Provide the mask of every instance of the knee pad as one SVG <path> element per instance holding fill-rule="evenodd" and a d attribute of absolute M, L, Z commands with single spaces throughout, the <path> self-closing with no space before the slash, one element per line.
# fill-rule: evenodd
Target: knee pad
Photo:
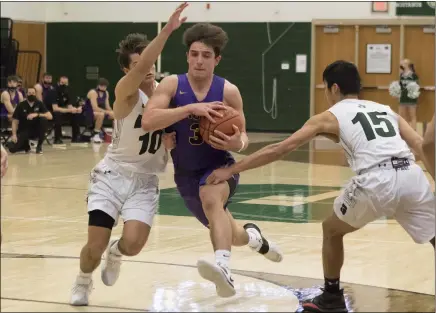
<path fill-rule="evenodd" d="M 100 210 L 93 210 L 88 213 L 89 215 L 89 220 L 88 225 L 91 226 L 103 227 L 104 228 L 112 229 L 115 223 L 115 220 L 109 215 L 105 212 Z"/>

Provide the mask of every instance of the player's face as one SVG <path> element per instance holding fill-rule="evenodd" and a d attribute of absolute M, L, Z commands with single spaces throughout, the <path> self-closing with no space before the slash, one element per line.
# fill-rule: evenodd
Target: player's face
<path fill-rule="evenodd" d="M 333 84 L 331 88 L 328 88 L 328 86 L 327 82 L 324 82 L 325 90 L 325 94 L 327 102 L 329 106 L 333 106 L 335 104 L 340 101 L 340 92 L 339 88 L 337 84 Z"/>
<path fill-rule="evenodd" d="M 107 90 L 107 86 L 103 85 L 99 85 L 98 88 L 100 91 L 106 91 Z"/>
<path fill-rule="evenodd" d="M 153 65 L 150 71 L 146 75 L 144 78 L 143 82 L 146 83 L 154 83 L 155 79 L 156 70 L 155 65 Z M 130 70 L 134 68 L 139 61 L 140 57 L 140 55 L 136 53 L 135 54 L 131 54 L 130 57 L 131 62 L 129 68 L 130 69 L 125 69 L 124 72 L 126 73 Z"/>
<path fill-rule="evenodd" d="M 43 79 L 44 84 L 47 84 L 48 85 L 52 83 L 52 76 L 44 76 Z"/>
<path fill-rule="evenodd" d="M 206 45 L 200 42 L 194 42 L 191 46 L 187 54 L 187 61 L 189 65 L 188 71 L 193 77 L 202 78 L 210 77 L 214 73 L 214 69 L 218 64 L 221 59 L 221 56 L 216 57 L 213 48 Z"/>
<path fill-rule="evenodd" d="M 17 88 L 18 84 L 18 82 L 14 80 L 10 81 L 7 83 L 8 84 L 6 85 L 10 88 Z"/>

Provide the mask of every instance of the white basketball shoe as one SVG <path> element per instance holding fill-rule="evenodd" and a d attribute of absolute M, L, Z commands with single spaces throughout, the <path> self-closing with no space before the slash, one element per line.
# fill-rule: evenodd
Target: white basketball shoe
<path fill-rule="evenodd" d="M 78 275 L 72 289 L 70 304 L 74 306 L 87 306 L 89 301 L 89 296 L 92 290 L 93 285 L 92 276 L 86 277 L 79 275 Z"/>

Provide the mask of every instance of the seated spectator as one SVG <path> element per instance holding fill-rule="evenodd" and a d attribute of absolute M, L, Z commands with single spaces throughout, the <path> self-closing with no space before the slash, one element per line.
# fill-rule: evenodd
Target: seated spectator
<path fill-rule="evenodd" d="M 56 98 L 54 99 L 52 107 L 53 107 L 53 115 L 55 135 L 54 144 L 62 144 L 62 122 L 68 121 L 72 128 L 72 140 L 71 142 L 75 143 L 80 142 L 80 125 L 79 125 L 81 117 L 82 109 L 81 107 L 74 107 L 72 104 L 73 96 L 72 98 L 70 87 L 69 89 L 68 77 L 64 76 L 61 76 L 58 84 L 55 89 Z"/>
<path fill-rule="evenodd" d="M 109 102 L 109 92 L 106 90 L 109 84 L 108 80 L 104 78 L 99 78 L 97 88 L 90 90 L 87 95 L 87 107 L 92 107 L 92 114 L 94 122 L 95 122 L 93 136 L 93 143 L 101 143 L 102 141 L 100 135 L 102 131 L 103 122 L 105 117 L 113 120 L 114 117 L 112 109 Z"/>
<path fill-rule="evenodd" d="M 35 87 L 32 87 L 27 90 L 27 99 L 24 101 L 18 104 L 13 114 L 12 127 L 12 135 L 11 139 L 12 143 L 9 144 L 9 152 L 14 153 L 21 151 L 29 152 L 31 148 L 29 140 L 37 140 L 36 153 L 41 155 L 42 151 L 42 144 L 44 140 L 47 128 L 47 120 L 53 119 L 52 115 L 41 101 L 37 100 Z"/>
<path fill-rule="evenodd" d="M 23 96 L 23 100 L 27 99 L 25 98 L 27 97 L 25 88 L 23 86 L 23 80 L 21 76 L 19 75 L 17 75 L 17 81 L 18 81 L 17 85 L 17 89 Z"/>
<path fill-rule="evenodd" d="M 7 79 L 7 89 L 1 93 L 1 102 L 0 113 L 2 117 L 7 116 L 10 120 L 17 104 L 23 101 L 23 96 L 17 89 L 18 84 L 18 80 L 16 76 L 9 76 Z"/>
<path fill-rule="evenodd" d="M 56 98 L 55 93 L 55 89 L 53 85 L 52 84 L 52 75 L 48 73 L 44 73 L 42 82 L 37 83 L 35 86 L 37 99 L 43 102 L 49 111 L 53 113 L 52 103 L 55 98 Z"/>

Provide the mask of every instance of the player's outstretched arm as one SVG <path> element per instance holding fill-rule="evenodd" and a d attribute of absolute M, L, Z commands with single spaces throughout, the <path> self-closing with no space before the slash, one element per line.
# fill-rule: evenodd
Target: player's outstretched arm
<path fill-rule="evenodd" d="M 150 70 L 162 51 L 167 40 L 172 32 L 178 28 L 187 19 L 179 17 L 188 4 L 182 3 L 171 16 L 168 22 L 157 36 L 150 43 L 143 51 L 138 62 L 116 85 L 115 90 L 114 115 L 116 119 L 121 119 L 128 115 L 136 101 L 125 101 L 138 93 L 138 89 L 145 76 Z"/>
<path fill-rule="evenodd" d="M 302 128 L 282 142 L 269 145 L 246 157 L 240 161 L 229 167 L 216 170 L 208 177 L 207 182 L 209 184 L 217 184 L 227 180 L 233 175 L 247 170 L 257 168 L 276 161 L 280 159 L 290 152 L 307 143 L 318 135 L 323 134 L 332 134 L 338 136 L 339 130 L 339 126 L 335 117 L 329 112 L 324 112 L 311 118 L 304 124 Z"/>
<path fill-rule="evenodd" d="M 1 177 L 3 177 L 6 173 L 8 165 L 8 155 L 6 149 L 2 146 L 4 145 L 0 144 L 1 156 Z"/>
<path fill-rule="evenodd" d="M 424 135 L 422 147 L 423 152 L 424 156 L 424 163 L 427 169 L 433 178 L 434 180 L 435 178 L 435 119 L 433 116 L 433 118 L 429 124 L 428 124 L 426 132 Z"/>

